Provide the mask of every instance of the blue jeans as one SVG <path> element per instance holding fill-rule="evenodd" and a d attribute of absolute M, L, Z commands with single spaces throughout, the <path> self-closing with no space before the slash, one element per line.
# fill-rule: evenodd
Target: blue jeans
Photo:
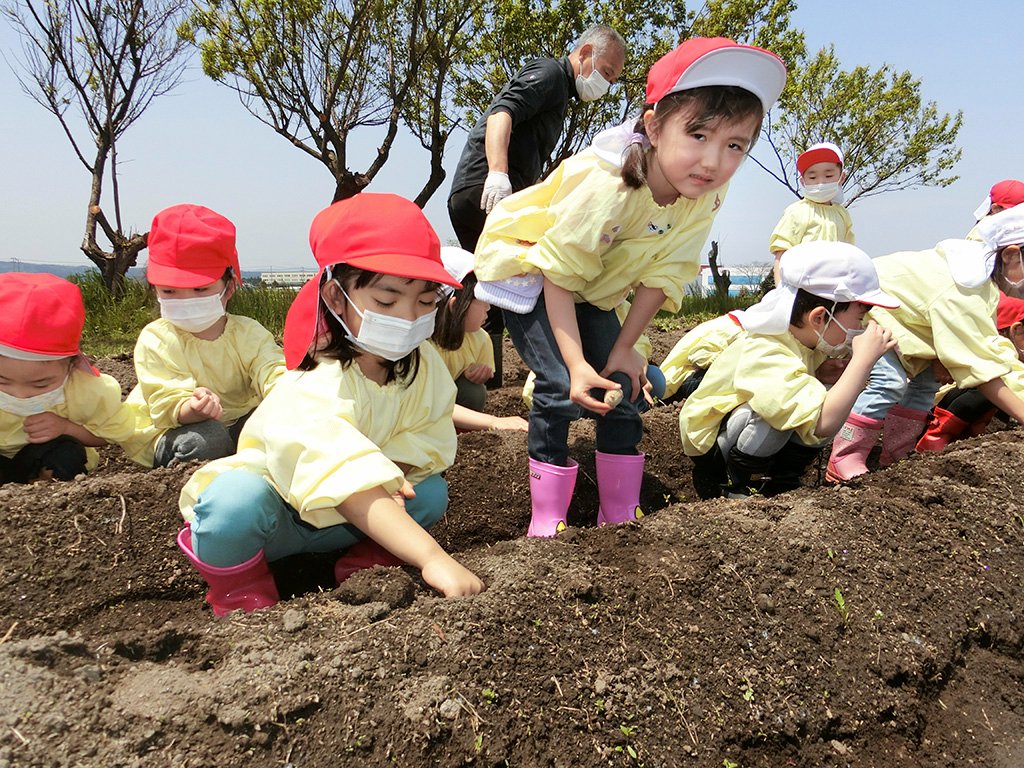
<path fill-rule="evenodd" d="M 240 469 L 227 472 L 214 479 L 200 495 L 194 507 L 195 518 L 191 524 L 193 552 L 202 562 L 215 567 L 229 567 L 245 562 L 262 550 L 269 562 L 297 553 L 328 552 L 345 549 L 367 537 L 351 523 L 317 528 L 301 520 L 298 514 L 261 475 Z M 448 502 L 448 483 L 439 475 L 432 475 L 415 486 L 416 497 L 405 501 L 406 512 L 424 529 L 429 529 L 445 514 Z"/>
<path fill-rule="evenodd" d="M 858 397 L 853 406 L 852 412 L 871 418 L 883 420 L 890 409 L 896 404 L 912 410 L 928 411 L 932 408 L 935 395 L 938 391 L 939 386 L 930 366 L 911 380 L 894 351 L 889 351 L 878 360 L 870 372 L 867 386 Z"/>
<path fill-rule="evenodd" d="M 516 350 L 536 376 L 532 407 L 529 416 L 528 448 L 530 457 L 549 464 L 567 466 L 569 457 L 568 434 L 570 423 L 585 414 L 584 410 L 569 399 L 570 381 L 569 373 L 553 335 L 542 293 L 531 312 L 524 314 L 505 312 L 505 324 Z M 588 412 L 596 421 L 596 449 L 611 454 L 636 455 L 636 448 L 642 436 L 642 425 L 636 402 L 631 402 L 632 390 L 629 377 L 620 371 L 606 377 L 622 385 L 623 401 L 603 417 Z M 608 357 L 622 328 L 614 310 L 605 311 L 587 303 L 580 303 L 575 306 L 583 354 L 588 363 L 599 373 L 605 367 Z"/>

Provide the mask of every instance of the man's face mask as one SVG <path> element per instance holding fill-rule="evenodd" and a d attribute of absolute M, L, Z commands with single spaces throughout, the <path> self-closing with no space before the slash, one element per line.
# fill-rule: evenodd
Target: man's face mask
<path fill-rule="evenodd" d="M 578 94 L 581 100 L 585 102 L 590 102 L 601 98 L 609 92 L 610 84 L 598 70 L 596 67 L 596 55 L 591 60 L 593 68 L 590 74 L 585 79 L 582 74 L 577 76 L 575 82 Z"/>

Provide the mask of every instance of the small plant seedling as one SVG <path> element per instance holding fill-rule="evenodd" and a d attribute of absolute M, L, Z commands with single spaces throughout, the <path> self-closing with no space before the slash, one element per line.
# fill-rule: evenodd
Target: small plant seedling
<path fill-rule="evenodd" d="M 482 751 L 483 739 L 483 734 L 477 734 L 475 738 L 474 744 L 475 750 L 478 754 Z"/>
<path fill-rule="evenodd" d="M 841 618 L 845 627 L 848 623 L 849 615 L 845 599 L 839 587 L 836 587 L 834 591 L 834 601 Z"/>
<path fill-rule="evenodd" d="M 489 704 L 493 704 L 497 701 L 498 696 L 497 692 L 492 689 L 488 688 L 484 688 L 482 691 L 482 695 L 485 701 Z"/>
<path fill-rule="evenodd" d="M 722 761 L 723 768 L 739 768 L 739 764 L 727 758 Z"/>

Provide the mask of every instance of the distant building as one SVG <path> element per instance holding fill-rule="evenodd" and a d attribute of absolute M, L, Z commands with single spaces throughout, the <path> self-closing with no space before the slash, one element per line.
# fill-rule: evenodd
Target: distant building
<path fill-rule="evenodd" d="M 317 272 L 308 270 L 294 270 L 292 271 L 273 271 L 260 273 L 260 280 L 267 285 L 285 287 L 301 287 L 308 281 L 316 276 Z"/>
<path fill-rule="evenodd" d="M 754 265 L 742 267 L 720 266 L 719 271 L 727 270 L 730 274 L 731 282 L 729 290 L 729 296 L 737 296 L 743 294 L 755 294 L 759 291 L 761 283 L 767 275 L 771 275 L 771 265 Z M 698 295 L 711 295 L 715 293 L 715 286 L 713 276 L 709 265 L 702 263 L 697 278 L 688 287 L 691 293 Z"/>

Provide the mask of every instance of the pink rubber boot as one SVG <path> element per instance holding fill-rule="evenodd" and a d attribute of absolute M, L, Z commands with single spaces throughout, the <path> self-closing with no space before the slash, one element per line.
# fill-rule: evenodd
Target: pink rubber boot
<path fill-rule="evenodd" d="M 600 505 L 597 518 L 598 526 L 619 524 L 636 520 L 644 516 L 639 504 L 639 496 L 641 487 L 645 458 L 645 454 L 631 455 L 610 454 L 597 451 L 595 455 L 595 463 Z"/>
<path fill-rule="evenodd" d="M 578 471 L 578 464 L 571 460 L 569 465 L 564 467 L 546 463 L 530 458 L 529 463 L 530 486 L 532 509 L 531 521 L 527 533 L 527 537 L 552 537 L 567 528 L 566 516 L 569 504 L 571 500 Z"/>
<path fill-rule="evenodd" d="M 884 419 L 882 435 L 882 449 L 879 459 L 879 467 L 887 467 L 907 457 L 913 451 L 929 420 L 929 412 L 920 410 L 915 410 L 896 405 L 891 408 Z"/>
<path fill-rule="evenodd" d="M 239 609 L 248 613 L 260 608 L 271 606 L 279 602 L 279 594 L 272 574 L 269 569 L 262 550 L 245 562 L 232 567 L 215 567 L 202 562 L 192 550 L 190 526 L 185 526 L 176 537 L 178 546 L 208 584 L 209 588 L 206 597 L 216 616 L 221 617 Z"/>
<path fill-rule="evenodd" d="M 340 584 L 358 571 L 378 566 L 400 566 L 405 563 L 372 539 L 363 539 L 352 546 L 335 562 L 334 571 L 336 583 Z"/>
<path fill-rule="evenodd" d="M 833 440 L 832 449 L 826 473 L 826 480 L 835 483 L 850 479 L 868 471 L 866 461 L 880 434 L 883 421 L 851 412 L 845 423 Z"/>

